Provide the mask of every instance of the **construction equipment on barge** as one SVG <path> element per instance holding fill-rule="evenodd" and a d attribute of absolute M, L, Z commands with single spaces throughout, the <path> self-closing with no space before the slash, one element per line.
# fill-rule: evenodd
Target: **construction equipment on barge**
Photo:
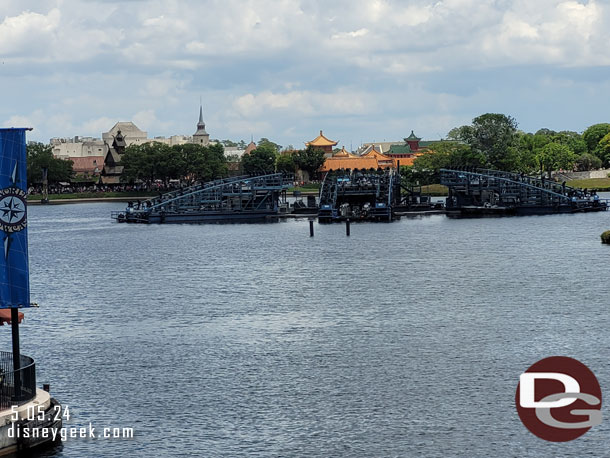
<path fill-rule="evenodd" d="M 524 215 L 604 211 L 608 209 L 608 200 L 599 198 L 597 193 L 566 186 L 565 182 L 559 183 L 549 180 L 544 177 L 535 177 L 502 171 L 482 169 L 464 170 L 440 169 L 441 183 L 448 187 L 448 197 L 446 201 L 447 215 L 452 216 Z"/>
<path fill-rule="evenodd" d="M 320 200 L 318 214 L 318 222 L 328 222 L 346 220 L 393 221 L 393 208 L 400 199 L 400 176 L 394 168 L 384 170 L 341 170 L 331 171 L 327 173 L 320 189 Z"/>
<path fill-rule="evenodd" d="M 163 194 L 156 198 L 129 204 L 125 211 L 112 213 L 112 218 L 119 222 L 134 223 L 196 223 L 219 222 L 251 222 L 272 220 L 277 218 L 281 208 L 286 207 L 286 191 L 293 183 L 291 178 L 279 172 L 255 177 L 246 176 L 225 178 L 180 189 Z"/>

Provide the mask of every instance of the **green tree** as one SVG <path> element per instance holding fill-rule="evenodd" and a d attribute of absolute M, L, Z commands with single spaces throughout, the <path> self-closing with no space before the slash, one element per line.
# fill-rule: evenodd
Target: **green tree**
<path fill-rule="evenodd" d="M 272 146 L 264 144 L 259 146 L 249 154 L 244 155 L 242 159 L 242 167 L 245 173 L 252 175 L 261 175 L 273 173 L 275 169 L 275 166 L 277 150 Z"/>
<path fill-rule="evenodd" d="M 553 130 L 549 129 L 545 127 L 541 128 L 543 129 L 538 129 L 534 135 L 542 135 L 546 137 L 552 137 L 558 133 Z"/>
<path fill-rule="evenodd" d="M 517 123 L 514 118 L 503 114 L 492 113 L 488 113 L 474 118 L 471 126 L 463 126 L 449 132 L 452 136 L 470 145 L 473 152 L 483 154 L 486 158 L 486 162 L 489 167 L 502 170 L 514 170 L 518 168 L 518 152 L 516 147 L 518 143 L 517 128 Z"/>
<path fill-rule="evenodd" d="M 26 148 L 27 162 L 27 179 L 29 184 L 42 183 L 42 168 L 48 168 L 48 173 L 47 177 L 49 183 L 56 183 L 62 181 L 70 181 L 73 175 L 73 161 L 55 158 L 52 153 L 52 146 L 34 142 L 29 142 Z"/>
<path fill-rule="evenodd" d="M 539 170 L 539 164 L 536 155 L 544 146 L 552 141 L 553 132 L 548 129 L 541 129 L 534 134 L 521 132 L 517 133 L 518 140 L 517 147 L 517 159 L 513 171 L 525 173 L 537 173 Z"/>
<path fill-rule="evenodd" d="M 292 154 L 282 154 L 277 158 L 276 165 L 276 171 L 290 174 L 295 173 L 296 166 Z"/>
<path fill-rule="evenodd" d="M 571 169 L 578 158 L 568 146 L 555 142 L 551 142 L 546 145 L 537 152 L 536 156 L 541 172 L 547 171 L 551 174 L 554 170 L 563 169 Z"/>
<path fill-rule="evenodd" d="M 595 124 L 589 127 L 584 131 L 582 136 L 587 146 L 587 149 L 590 154 L 595 154 L 599 156 L 600 152 L 598 149 L 599 142 L 610 132 L 610 124 L 606 123 L 598 123 L 600 124 Z"/>
<path fill-rule="evenodd" d="M 564 144 L 569 147 L 576 154 L 580 156 L 588 151 L 586 143 L 582 135 L 576 132 L 572 131 L 561 131 L 552 136 L 552 141 L 559 143 Z"/>
<path fill-rule="evenodd" d="M 446 168 L 481 167 L 485 165 L 486 161 L 486 157 L 482 153 L 473 151 L 469 145 L 463 143 L 447 141 L 442 141 L 434 144 L 432 151 L 424 154 L 416 158 L 412 167 L 405 169 L 401 168 L 401 172 L 410 183 L 429 184 L 438 183 L 439 177 L 439 169 Z"/>
<path fill-rule="evenodd" d="M 325 163 L 324 151 L 318 148 L 313 147 L 310 145 L 304 150 L 298 150 L 293 157 L 296 166 L 302 170 L 306 171 L 310 177 Z"/>
<path fill-rule="evenodd" d="M 196 144 L 189 144 L 174 146 L 174 148 L 180 152 L 184 162 L 184 169 L 183 176 L 189 183 L 195 181 L 203 182 L 210 181 L 227 176 L 228 170 L 227 163 L 227 159 L 224 155 L 224 148 L 222 144 L 218 143 L 213 145 L 204 146 Z"/>
<path fill-rule="evenodd" d="M 282 148 L 282 146 L 269 140 L 268 138 L 261 138 L 257 144 L 257 148 L 262 146 L 263 147 L 268 147 L 274 150 L 275 153 L 279 153 Z"/>
<path fill-rule="evenodd" d="M 576 167 L 578 171 L 586 171 L 591 170 L 598 169 L 602 167 L 602 160 L 598 157 L 589 153 L 585 153 L 580 156 L 576 161 Z"/>
<path fill-rule="evenodd" d="M 599 141 L 597 149 L 599 156 L 605 165 L 610 165 L 610 133 L 608 133 Z"/>
<path fill-rule="evenodd" d="M 156 161 L 155 166 L 155 173 L 158 179 L 162 180 L 167 186 L 170 180 L 175 179 L 181 180 L 186 175 L 186 164 L 184 156 L 180 152 L 166 144 L 157 143 L 154 157 Z"/>
<path fill-rule="evenodd" d="M 220 143 L 215 145 L 211 145 L 207 147 L 206 158 L 209 165 L 210 173 L 209 180 L 213 180 L 221 178 L 227 176 L 228 172 L 227 162 L 224 153 L 224 147 Z"/>
<path fill-rule="evenodd" d="M 181 175 L 186 182 L 190 184 L 194 181 L 199 179 L 198 172 L 199 174 L 199 168 L 205 154 L 206 147 L 199 144 L 184 144 L 182 145 L 174 145 L 172 148 L 180 159 L 182 167 L 182 171 Z"/>
<path fill-rule="evenodd" d="M 124 168 L 120 179 L 125 182 L 133 182 L 139 179 L 151 185 L 156 180 L 161 180 L 166 184 L 173 179 L 177 179 L 189 182 L 198 181 L 210 181 L 227 175 L 227 168 L 223 145 L 219 144 L 205 146 L 194 144 L 176 145 L 172 147 L 156 142 L 137 145 L 131 145 L 127 148 L 121 159 L 121 164 Z"/>
<path fill-rule="evenodd" d="M 120 165 L 124 167 L 120 178 L 122 182 L 128 183 L 132 183 L 139 180 L 152 184 L 157 177 L 154 165 L 155 161 L 155 149 L 151 143 L 139 145 L 134 144 L 127 147 L 124 154 L 122 155 Z"/>

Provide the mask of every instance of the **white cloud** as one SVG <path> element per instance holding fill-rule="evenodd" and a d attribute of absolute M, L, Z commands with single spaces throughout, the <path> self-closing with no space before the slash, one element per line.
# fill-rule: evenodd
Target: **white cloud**
<path fill-rule="evenodd" d="M 293 91 L 281 93 L 275 93 L 268 90 L 257 94 L 248 93 L 237 98 L 233 101 L 233 106 L 237 114 L 244 117 L 260 116 L 272 112 L 288 112 L 292 115 L 313 116 L 318 114 L 331 115 L 345 114 L 354 115 L 361 114 L 372 107 L 372 103 L 367 104 L 366 95 L 362 93 L 343 91 L 335 93 L 325 93 L 310 91 Z"/>
<path fill-rule="evenodd" d="M 101 133 L 108 131 L 117 121 L 105 116 L 85 121 L 77 128 L 79 132 L 87 134 L 89 136 L 101 138 Z"/>
<path fill-rule="evenodd" d="M 52 9 L 47 15 L 26 11 L 16 16 L 10 17 L 6 17 L 0 25 L 0 54 L 12 56 L 29 51 L 35 51 L 36 55 L 40 55 L 40 51 L 46 49 L 49 41 L 53 41 L 56 32 L 60 22 L 60 11 L 57 9 Z"/>
<path fill-rule="evenodd" d="M 275 131 L 291 136 L 323 122 L 336 125 L 344 139 L 350 136 L 338 123 L 350 125 L 344 129 L 397 129 L 394 119 L 417 125 L 417 119 L 444 124 L 463 117 L 469 107 L 486 108 L 479 85 L 491 85 L 508 100 L 516 98 L 505 90 L 504 71 L 525 66 L 538 73 L 543 66 L 550 74 L 532 73 L 532 86 L 544 80 L 572 81 L 573 77 L 551 74 L 569 69 L 592 69 L 609 64 L 610 7 L 606 1 L 524 0 L 481 1 L 477 0 L 309 0 L 212 0 L 205 2 L 190 0 L 120 2 L 116 1 L 32 0 L 26 5 L 0 0 L 0 10 L 5 15 L 0 24 L 0 82 L 8 94 L 0 107 L 0 119 L 34 123 L 37 134 L 48 136 L 98 135 L 117 121 L 136 115 L 144 130 L 165 135 L 192 130 L 198 97 L 203 94 L 211 126 L 227 135 L 268 129 L 264 136 L 272 137 Z M 495 71 L 495 82 L 479 82 L 476 76 Z M 577 81 L 563 90 L 586 91 Z M 359 126 L 354 118 L 377 117 Z M 301 138 L 291 138 L 280 142 L 298 144 Z M 46 117 L 31 116 L 39 109 Z"/>

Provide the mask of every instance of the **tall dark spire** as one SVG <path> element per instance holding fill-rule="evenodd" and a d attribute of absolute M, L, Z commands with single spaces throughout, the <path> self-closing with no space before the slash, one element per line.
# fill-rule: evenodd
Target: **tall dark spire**
<path fill-rule="evenodd" d="M 197 130 L 193 136 L 193 142 L 198 144 L 207 145 L 209 144 L 209 135 L 205 129 L 205 124 L 203 120 L 203 112 L 201 100 L 200 101 L 200 107 L 199 120 L 197 124 Z"/>

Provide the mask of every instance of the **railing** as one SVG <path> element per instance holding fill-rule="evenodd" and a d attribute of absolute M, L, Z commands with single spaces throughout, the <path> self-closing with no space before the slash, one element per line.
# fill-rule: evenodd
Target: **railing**
<path fill-rule="evenodd" d="M 238 193 L 242 191 L 253 190 L 260 188 L 265 189 L 271 189 L 273 188 L 284 189 L 288 188 L 293 180 L 293 177 L 280 173 L 274 173 L 266 175 L 250 177 L 236 177 L 226 178 L 203 184 L 194 186 L 165 194 L 155 199 L 150 201 L 150 205 L 143 209 L 135 211 L 148 212 L 155 210 L 168 210 L 173 205 L 179 205 L 182 203 L 198 203 L 202 200 L 209 200 L 204 197 L 216 193 L 220 193 L 232 191 Z"/>
<path fill-rule="evenodd" d="M 36 396 L 36 382 L 35 363 L 33 359 L 25 355 L 21 355 L 20 360 L 20 369 L 14 372 L 13 365 L 13 354 L 9 352 L 0 352 L 0 410 L 8 409 L 13 405 L 18 405 L 26 403 Z"/>

